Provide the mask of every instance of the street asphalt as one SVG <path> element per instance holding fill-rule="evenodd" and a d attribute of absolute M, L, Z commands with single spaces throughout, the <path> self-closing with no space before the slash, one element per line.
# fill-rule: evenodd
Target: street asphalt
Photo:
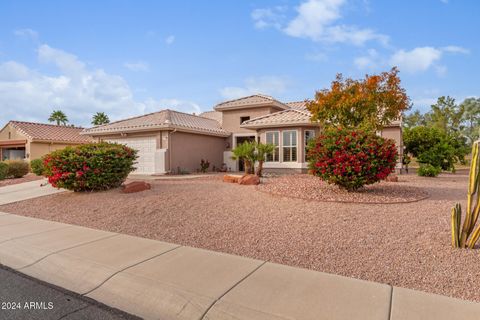
<path fill-rule="evenodd" d="M 27 320 L 47 320 L 54 319 L 85 320 L 89 319 L 114 320 L 120 319 L 127 320 L 139 318 L 101 304 L 96 301 L 48 284 L 24 275 L 0 265 L 0 320 Z"/>

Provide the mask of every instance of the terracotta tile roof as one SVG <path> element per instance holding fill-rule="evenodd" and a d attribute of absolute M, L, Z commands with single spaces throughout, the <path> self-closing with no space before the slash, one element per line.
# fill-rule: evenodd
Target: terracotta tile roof
<path fill-rule="evenodd" d="M 16 121 L 10 121 L 9 124 L 23 134 L 33 141 L 51 141 L 62 142 L 81 143 L 85 143 L 92 142 L 91 138 L 80 134 L 84 129 L 80 127 L 62 126 L 48 124 L 28 122 Z"/>
<path fill-rule="evenodd" d="M 199 116 L 215 120 L 221 124 L 222 124 L 223 121 L 222 112 L 216 111 L 207 111 L 200 114 L 199 115 Z"/>
<path fill-rule="evenodd" d="M 285 104 L 291 108 L 294 109 L 306 111 L 307 110 L 306 105 L 306 101 L 296 101 L 294 102 L 286 102 Z"/>
<path fill-rule="evenodd" d="M 198 116 L 167 109 L 161 111 L 118 121 L 84 130 L 81 134 L 88 135 L 98 135 L 122 132 L 142 131 L 154 129 L 177 129 L 183 131 L 188 131 L 211 135 L 228 136 L 230 133 L 222 129 L 220 124 L 218 121 L 204 117 Z"/>
<path fill-rule="evenodd" d="M 261 94 L 256 94 L 250 96 L 244 97 L 237 99 L 226 101 L 218 104 L 213 108 L 218 111 L 232 109 L 243 108 L 246 106 L 250 106 L 254 107 L 259 106 L 264 106 L 268 105 L 273 106 L 279 109 L 288 109 L 288 106 L 270 96 Z"/>
<path fill-rule="evenodd" d="M 311 116 L 309 112 L 295 109 L 289 109 L 251 119 L 243 123 L 240 127 L 251 128 L 256 128 L 278 126 L 301 125 L 315 125 L 310 121 Z"/>

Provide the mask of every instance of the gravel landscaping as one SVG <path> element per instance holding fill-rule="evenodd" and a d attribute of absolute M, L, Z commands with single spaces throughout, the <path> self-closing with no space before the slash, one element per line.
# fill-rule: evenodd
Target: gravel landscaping
<path fill-rule="evenodd" d="M 436 178 L 422 178 L 411 175 L 400 177 L 400 182 L 390 184 L 414 189 L 429 193 L 428 199 L 408 203 L 376 204 L 309 201 L 297 198 L 276 196 L 260 191 L 254 186 L 244 186 L 221 182 L 220 176 L 177 181 L 167 180 L 151 181 L 152 189 L 141 193 L 123 194 L 118 190 L 99 193 L 66 193 L 0 206 L 1 211 L 85 226 L 235 254 L 332 273 L 471 300 L 480 302 L 480 293 L 478 289 L 480 250 L 460 250 L 450 248 L 450 207 L 459 200 L 465 206 L 467 179 L 465 174 L 443 174 Z M 364 201 L 377 195 L 365 191 L 361 197 Z M 275 181 L 267 179 L 264 188 Z M 316 190 L 304 190 L 300 194 L 307 194 Z M 276 179 L 294 179 L 280 176 Z M 317 193 L 325 192 L 323 186 Z"/>
<path fill-rule="evenodd" d="M 27 182 L 39 180 L 44 179 L 44 178 L 31 173 L 28 174 L 21 178 L 16 178 L 0 180 L 0 187 L 22 183 Z"/>
<path fill-rule="evenodd" d="M 258 190 L 276 195 L 310 200 L 334 202 L 357 203 L 371 203 L 384 204 L 393 203 L 412 202 L 424 199 L 429 195 L 424 189 L 406 184 L 404 179 L 400 178 L 398 182 L 381 182 L 366 186 L 356 192 L 348 192 L 337 187 L 322 181 L 317 177 L 311 175 L 299 174 L 297 175 L 287 175 L 273 179 L 265 179 L 264 183 L 258 186 Z M 311 190 L 316 190 L 316 192 L 311 192 Z"/>

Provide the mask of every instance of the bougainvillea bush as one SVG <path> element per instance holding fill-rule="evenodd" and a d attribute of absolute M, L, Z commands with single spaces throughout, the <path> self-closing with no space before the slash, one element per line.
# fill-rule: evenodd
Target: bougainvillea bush
<path fill-rule="evenodd" d="M 112 188 L 119 187 L 125 180 L 130 172 L 134 170 L 134 164 L 137 157 L 136 151 L 124 145 L 119 144 L 102 142 L 82 145 L 74 147 L 67 147 L 63 149 L 55 151 L 47 155 L 43 158 L 45 169 L 44 174 L 52 186 L 75 191 L 89 191 L 106 190 Z"/>
<path fill-rule="evenodd" d="M 339 128 L 327 130 L 314 141 L 311 144 L 308 152 L 309 168 L 311 173 L 319 177 L 323 180 L 331 184 L 335 184 L 344 189 L 350 191 L 354 191 L 365 185 L 372 184 L 384 179 L 394 171 L 398 155 L 396 147 L 393 140 L 383 138 L 372 133 L 367 133 L 362 131 L 350 130 Z"/>

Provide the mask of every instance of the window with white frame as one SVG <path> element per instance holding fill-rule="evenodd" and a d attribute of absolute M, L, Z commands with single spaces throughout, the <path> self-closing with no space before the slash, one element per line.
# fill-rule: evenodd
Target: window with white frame
<path fill-rule="evenodd" d="M 275 145 L 275 148 L 273 152 L 266 155 L 266 161 L 269 162 L 279 162 L 279 131 L 269 131 L 271 132 L 266 132 L 266 143 Z"/>
<path fill-rule="evenodd" d="M 310 141 L 311 140 L 315 138 L 315 131 L 313 130 L 305 130 L 304 133 L 304 142 L 305 146 L 304 161 L 307 161 L 307 148 Z"/>
<path fill-rule="evenodd" d="M 296 129 L 291 131 L 283 131 L 282 138 L 283 163 L 284 162 L 296 162 L 297 160 L 297 133 Z"/>

